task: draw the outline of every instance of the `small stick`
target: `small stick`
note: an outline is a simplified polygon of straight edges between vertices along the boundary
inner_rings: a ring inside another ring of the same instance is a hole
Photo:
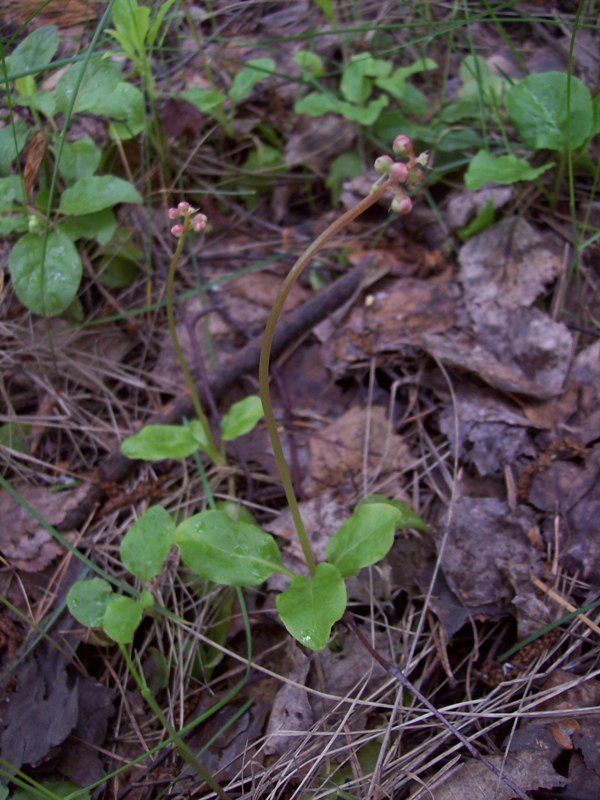
[[[508,777],[501,772],[497,767],[480,753],[453,724],[449,722],[397,667],[389,662],[378,652],[373,647],[356,625],[351,615],[346,613],[343,619],[348,626],[372,657],[375,660],[425,707],[443,725],[462,743],[473,757],[478,760],[504,783],[521,800],[531,800],[528,796]]]

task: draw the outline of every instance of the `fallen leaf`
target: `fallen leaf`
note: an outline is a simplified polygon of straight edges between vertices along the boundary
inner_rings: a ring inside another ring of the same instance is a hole
[[[355,407],[311,437],[309,442],[310,460],[306,489],[309,496],[320,493],[326,488],[334,487],[344,489],[346,494],[355,494],[357,485],[362,485],[362,476],[365,469],[367,482],[374,492],[381,490],[390,497],[396,497],[402,489],[401,475],[413,466],[414,461],[402,437],[393,432],[393,425],[387,418],[387,411],[379,405],[368,409]],[[365,447],[368,451],[365,462]]]
[[[64,551],[47,530],[35,520],[23,506],[6,491],[1,491],[0,496],[0,516],[5,522],[0,531],[0,550],[14,568],[30,572],[35,572],[43,569],[55,558]],[[32,487],[22,483],[16,483],[12,486],[38,513],[46,522],[55,527],[60,525],[70,511],[78,506],[89,490],[88,484],[82,484],[75,489],[59,492],[50,492],[46,487]]]

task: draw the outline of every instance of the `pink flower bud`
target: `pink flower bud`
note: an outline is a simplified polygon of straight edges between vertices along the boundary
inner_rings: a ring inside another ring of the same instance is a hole
[[[178,204],[178,205],[177,209],[180,215],[184,216],[188,214],[190,210],[190,205],[187,201],[183,201]]]
[[[408,154],[413,152],[413,145],[411,140],[407,135],[401,134],[396,137],[393,144],[392,149],[396,155],[403,155]]]
[[[168,209],[168,218],[172,220],[177,219],[180,215],[180,213],[177,208],[172,207]]]
[[[393,163],[393,161],[391,157],[387,155],[384,155],[379,157],[375,160],[374,167],[377,172],[382,175],[388,174],[387,173]]]
[[[176,237],[180,237],[183,233],[184,228],[182,224],[175,224],[171,229],[171,233]]]
[[[391,204],[391,210],[400,214],[403,215],[409,214],[413,206],[412,201],[405,192],[401,190],[402,191],[397,192]]]
[[[409,175],[409,171],[408,167],[405,163],[401,162],[396,162],[390,167],[389,174],[390,179],[397,183],[401,184],[405,183]]]
[[[205,228],[208,220],[205,214],[199,213],[192,219],[191,224],[192,229],[196,232],[199,233],[203,232]]]

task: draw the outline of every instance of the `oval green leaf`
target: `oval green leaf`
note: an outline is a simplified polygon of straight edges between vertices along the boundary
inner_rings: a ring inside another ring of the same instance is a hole
[[[77,90],[77,93],[72,113],[80,113],[84,112],[97,113],[99,103],[115,89],[121,77],[121,68],[116,62],[102,59],[94,59],[87,64],[77,63],[67,68],[57,83],[55,92],[58,110],[66,114]],[[83,77],[80,84],[80,77],[83,69]]]
[[[118,177],[106,175],[107,176],[84,176],[78,180],[62,194],[58,211],[66,215],[78,216],[95,212],[108,208],[120,203],[141,203],[142,197],[132,184]]]
[[[139,459],[149,461],[158,461],[166,459],[175,459],[187,457],[197,451],[200,446],[195,434],[196,430],[192,425],[187,426],[177,425],[150,425],[146,426],[136,434],[124,440],[121,445],[121,453],[131,459]]]
[[[143,583],[147,582],[160,573],[173,541],[175,530],[175,524],[170,514],[160,506],[151,506],[131,527],[125,535],[120,546],[121,560],[125,567]]]
[[[464,178],[465,185],[468,190],[473,191],[480,188],[487,183],[492,183],[500,185],[509,185],[521,181],[531,181],[553,167],[553,162],[537,168],[532,167],[526,160],[510,154],[497,157],[482,149],[471,160]]]
[[[131,642],[137,628],[141,621],[144,610],[144,605],[130,597],[124,596],[117,596],[110,600],[107,604],[102,623],[102,627],[106,634],[114,641],[120,644],[127,644]]]
[[[249,432],[253,429],[264,414],[260,397],[252,395],[232,405],[228,412],[223,418],[221,422],[221,431],[222,439],[226,441],[231,441]]]
[[[31,33],[20,43],[6,60],[8,70],[10,74],[9,79],[14,75],[24,72],[31,72],[47,67],[58,49],[59,42],[58,31],[56,25],[48,25],[39,28]]]
[[[336,566],[342,577],[348,577],[354,575],[362,568],[375,563],[387,555],[393,544],[395,530],[401,515],[399,511],[388,504],[375,503],[359,505],[350,517],[328,543],[326,551],[328,561]]]
[[[100,627],[109,601],[112,596],[112,589],[108,581],[98,578],[88,580],[78,581],[71,587],[67,595],[66,601],[69,611],[76,620],[86,627],[91,628]]]
[[[243,70],[235,76],[229,91],[229,97],[234,102],[238,102],[248,96],[256,85],[263,80],[270,77],[270,73],[274,72],[276,67],[275,62],[270,58],[267,57],[263,58],[250,59]]]
[[[317,566],[313,577],[294,576],[288,589],[276,597],[276,606],[281,619],[287,630],[296,640],[313,650],[322,650],[326,647],[333,624],[343,616],[347,602],[346,588],[342,577],[337,569],[332,564],[322,563]]]
[[[79,287],[82,273],[82,266],[77,250],[68,237],[59,230],[54,230],[48,235],[45,259],[43,252],[43,238],[35,234],[26,234],[17,243],[10,253],[8,261],[12,282],[18,298],[31,312],[44,316],[58,315],[70,305]]]
[[[564,151],[568,148],[567,111],[568,78],[565,73],[551,71],[531,75],[511,87],[507,94],[506,103],[508,114],[525,145],[533,150],[546,149]],[[570,125],[571,147],[576,148],[585,142],[592,130],[593,118],[593,111],[590,93],[586,86],[576,77],[571,77]]]
[[[419,530],[425,533],[429,532],[429,526],[409,505],[402,501],[395,500],[391,500],[380,494],[367,495],[357,506],[372,504],[381,504],[388,505],[399,511],[400,516],[396,524],[396,529],[412,529]]]
[[[225,512],[215,510],[202,512],[187,519],[176,528],[175,542],[180,550],[183,561],[194,573],[213,582],[231,586],[253,586],[260,585],[272,574],[283,571],[280,553],[274,538],[254,525],[232,520]]]

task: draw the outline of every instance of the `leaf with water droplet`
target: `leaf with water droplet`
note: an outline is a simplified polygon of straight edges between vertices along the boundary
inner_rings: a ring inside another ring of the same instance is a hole
[[[175,529],[175,524],[170,514],[163,508],[159,506],[151,506],[131,527],[125,535],[120,546],[121,559],[125,567],[143,583],[150,580],[161,572],[163,565],[173,541]]]
[[[116,596],[108,602],[102,622],[102,627],[106,634],[114,641],[121,644],[127,644],[132,641],[135,631],[140,623],[147,603],[143,603],[126,596]]]
[[[298,641],[313,650],[321,650],[325,648],[330,636],[332,626],[343,616],[348,601],[344,581],[339,571],[332,564],[322,563],[316,566],[315,574],[311,577],[294,576],[288,589],[276,597],[276,606],[283,623],[290,634]]]
[[[278,547],[273,537],[254,525],[234,520],[222,511],[215,510],[202,512],[187,519],[178,526],[175,533],[175,543],[180,550],[183,561],[197,575],[219,583],[231,586],[252,586],[261,585],[271,574],[284,571]]]
[[[343,577],[355,575],[360,569],[375,563],[385,557],[393,545],[395,529],[401,517],[400,511],[389,504],[379,503],[370,503],[357,506],[352,515],[329,541],[326,549],[328,561],[336,566]]]
[[[100,578],[94,578],[89,580],[77,581],[69,590],[66,600],[69,611],[76,620],[86,627],[93,628],[101,626],[107,605],[112,596],[112,588],[108,582]]]

